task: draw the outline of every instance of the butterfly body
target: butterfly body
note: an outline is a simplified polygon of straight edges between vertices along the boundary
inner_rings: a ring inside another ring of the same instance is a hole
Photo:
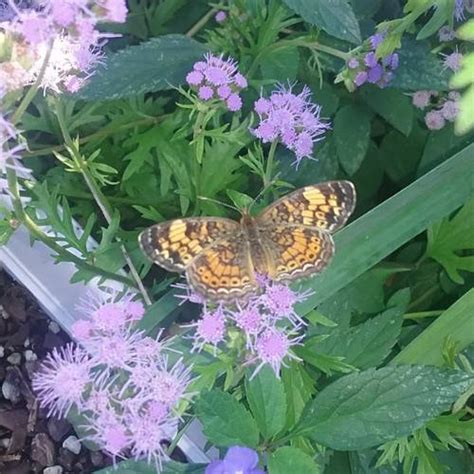
[[[170,271],[186,272],[187,282],[193,290],[212,301],[227,301],[242,298],[258,291],[257,274],[266,275],[274,281],[290,281],[319,272],[328,264],[334,252],[334,244],[331,233],[343,226],[353,211],[355,204],[355,188],[349,181],[333,181],[299,189],[281,198],[266,208],[256,218],[245,212],[239,222],[227,218],[207,217],[183,218],[156,224],[141,233],[139,239],[141,247],[151,260]]]

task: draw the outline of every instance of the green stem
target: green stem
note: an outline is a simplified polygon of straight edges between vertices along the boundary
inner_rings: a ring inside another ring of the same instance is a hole
[[[263,181],[264,189],[268,188],[271,182],[272,178],[272,174],[275,154],[278,143],[278,140],[274,140],[271,144],[269,152],[267,158],[267,164],[265,174],[263,178]]]
[[[62,105],[58,99],[56,102],[56,111],[59,125],[66,145],[70,148],[72,156],[79,168],[86,184],[88,187],[108,224],[111,225],[112,219],[113,209],[94,178],[90,172],[87,163],[79,152],[78,148],[72,139],[66,126],[62,109]],[[120,247],[126,263],[134,281],[141,294],[146,305],[150,306],[152,302],[142,282],[138,272],[120,238],[116,237],[116,240],[120,243]]]
[[[430,317],[434,317],[438,316],[444,312],[444,310],[436,310],[432,311],[427,311],[419,312],[407,313],[402,317],[405,319],[410,319],[414,320],[419,319]]]
[[[11,121],[13,125],[16,125],[21,119],[24,113],[34,98],[40,86],[45,72],[51,55],[54,42],[53,39],[48,46],[45,57],[42,64],[37,78],[34,84],[30,88],[23,98],[18,107],[11,117]]]
[[[218,12],[218,8],[213,8],[210,10],[201,18],[186,32],[186,36],[191,37],[192,37],[202,29],[214,14]]]
[[[173,452],[177,446],[180,440],[187,430],[195,418],[194,416],[191,416],[185,423],[181,429],[180,429],[167,449],[167,453],[169,457]]]

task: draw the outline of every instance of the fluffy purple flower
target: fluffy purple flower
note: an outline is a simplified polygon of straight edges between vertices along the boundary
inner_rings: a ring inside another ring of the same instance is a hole
[[[453,29],[446,25],[442,27],[441,27],[438,32],[438,38],[440,42],[447,42],[451,41],[455,39],[456,35]]]
[[[431,95],[432,95],[430,91],[422,90],[415,92],[412,97],[412,104],[417,108],[422,110],[427,107],[430,103],[431,99]]]
[[[432,110],[425,115],[425,123],[428,129],[433,130],[439,130],[443,128],[445,124],[445,119],[442,112],[438,110]]]
[[[373,67],[369,68],[368,72],[367,73],[367,82],[374,84],[375,84],[381,81],[383,77],[383,73],[384,73],[382,65],[378,64],[377,64]]]
[[[364,60],[365,65],[369,67],[370,68],[372,68],[376,66],[378,61],[377,60],[375,53],[376,52],[370,52],[365,55]]]
[[[443,65],[445,69],[449,69],[454,72],[460,71],[462,63],[463,55],[457,51],[456,51],[452,53],[447,55],[443,55],[441,56],[445,59],[443,61]]]
[[[455,0],[454,16],[457,21],[463,21],[465,18],[465,11],[464,13],[465,7],[465,1],[463,0]]]
[[[214,18],[217,23],[221,23],[225,21],[227,18],[227,14],[226,12],[221,10],[217,12]]]
[[[243,75],[238,72],[237,63],[231,58],[224,60],[222,55],[218,56],[207,54],[204,61],[199,61],[194,64],[193,71],[189,72],[186,78],[187,83],[192,87],[197,88],[198,98],[204,101],[208,101],[212,99],[219,99],[226,105],[227,109],[233,112],[240,110],[242,103],[239,92],[247,87],[247,81]]]
[[[451,100],[447,100],[443,105],[441,109],[441,112],[444,118],[445,119],[451,122],[455,120],[459,113],[459,105],[457,101]]]
[[[369,37],[369,39],[370,45],[373,50],[376,50],[378,46],[382,43],[385,37],[385,34],[381,33],[377,33]]]
[[[262,470],[258,468],[259,458],[257,453],[253,450],[246,447],[234,446],[229,448],[223,460],[212,461],[206,468],[205,474],[266,474]]]
[[[351,57],[347,62],[347,67],[350,69],[356,69],[358,68],[360,64],[358,59],[354,57]]]
[[[201,350],[204,345],[209,344],[216,348],[218,344],[224,341],[226,333],[226,329],[225,318],[222,309],[220,308],[212,312],[210,311],[204,311],[200,319],[196,323],[191,326],[196,328],[194,339],[194,345],[193,349]]]
[[[399,56],[397,53],[393,53],[383,58],[382,62],[384,66],[389,67],[392,71],[398,68],[399,64]]]
[[[354,79],[354,84],[358,87],[362,86],[365,82],[367,82],[368,75],[366,71],[359,71],[356,75]]]
[[[297,165],[302,158],[311,156],[315,142],[321,140],[324,133],[329,128],[329,124],[320,120],[320,106],[311,102],[311,96],[309,88],[305,86],[300,94],[293,94],[291,87],[286,90],[282,85],[267,99],[261,97],[255,102],[254,107],[260,119],[258,126],[250,131],[265,143],[271,142],[278,139],[289,149],[295,153]]]

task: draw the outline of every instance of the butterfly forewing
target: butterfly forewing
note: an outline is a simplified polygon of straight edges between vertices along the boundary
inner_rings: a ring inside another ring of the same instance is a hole
[[[356,200],[355,189],[352,183],[348,181],[332,181],[316,185],[303,187],[281,198],[265,208],[257,218],[259,225],[263,227],[271,225],[285,224],[291,226],[301,226],[314,227],[331,233],[342,227],[347,221],[354,209]]]
[[[187,218],[172,220],[154,225],[144,230],[139,237],[140,245],[145,254],[153,261],[169,271],[181,272],[192,262],[195,257],[217,241],[230,235],[234,235],[240,231],[240,227],[238,223],[230,219],[222,218]]]

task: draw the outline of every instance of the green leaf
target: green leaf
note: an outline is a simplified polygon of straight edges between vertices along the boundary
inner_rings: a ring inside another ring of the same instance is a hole
[[[423,40],[436,33],[445,23],[449,23],[452,17],[453,13],[453,6],[451,2],[443,1],[436,1],[432,16],[425,24],[418,33],[416,37],[417,40]]]
[[[397,341],[400,334],[403,319],[404,307],[388,309],[378,316],[370,319],[365,322],[354,327],[343,329],[336,329],[330,332],[327,338],[314,345],[315,349],[320,353],[327,355],[340,356],[344,357],[344,362],[361,369],[365,369],[378,366],[384,361]]]
[[[408,137],[412,129],[414,116],[414,110],[408,97],[401,92],[391,88],[387,89],[381,89],[374,86],[367,86],[360,91],[362,96],[371,109],[382,117],[395,128]]]
[[[232,189],[227,189],[226,193],[232,201],[237,208],[243,210],[248,208],[254,201],[254,199],[246,194],[237,191]]]
[[[296,286],[299,290],[318,289],[303,302],[297,305],[298,314],[303,315],[312,310],[324,301],[330,298],[360,275],[424,230],[434,222],[459,208],[472,194],[472,160],[474,144],[466,148],[361,217],[334,235],[336,253],[329,267],[321,274],[307,279]],[[321,310],[324,315],[336,320],[330,315]]]
[[[312,458],[307,454],[301,450],[294,447],[286,446],[278,449],[269,456],[268,467],[269,474],[286,474],[290,473],[299,474],[320,474],[318,467]]]
[[[286,396],[287,414],[287,418],[285,428],[288,429],[292,428],[298,421],[303,411],[306,404],[311,398],[315,391],[314,385],[315,383],[314,379],[308,374],[302,365],[294,361],[289,363],[288,367],[283,367],[281,375],[284,386]]]
[[[471,289],[446,310],[419,335],[404,348],[389,364],[425,364],[441,366],[445,363],[441,350],[445,341],[449,337],[453,341],[457,343],[457,348],[461,351],[474,342],[474,289]]]
[[[326,0],[284,0],[284,2],[307,22],[327,32],[328,34],[340,39],[348,41],[358,45],[361,41],[360,29],[350,3],[344,0],[332,0],[329,2]]]
[[[351,177],[359,168],[366,155],[369,146],[371,126],[369,114],[361,107],[353,105],[348,105],[339,109],[334,119],[334,137],[339,160],[342,167]]]
[[[82,89],[73,97],[88,100],[108,100],[134,96],[149,92],[154,92],[169,89],[183,83],[186,75],[192,68],[193,63],[199,59],[205,51],[204,46],[190,38],[183,35],[172,34],[153,38],[138,45],[129,46],[119,52],[113,53],[99,66],[92,77]]]
[[[287,47],[289,48],[273,50],[264,56],[260,62],[260,65],[263,77],[267,80],[273,80],[276,82],[286,83],[288,81],[294,81],[298,72],[299,60],[299,55],[298,48],[294,47]]]
[[[117,464],[117,466],[113,466],[94,472],[97,474],[153,474],[157,472],[155,466],[143,461],[136,461],[128,460]],[[160,470],[160,474],[204,474],[207,465],[203,464],[181,463],[173,461],[169,461],[162,464],[162,469]]]
[[[230,395],[220,390],[214,390],[202,393],[196,405],[196,413],[203,425],[203,430],[209,441],[218,446],[224,446],[241,445],[251,447],[256,447],[259,439],[259,434],[256,422],[246,408]]]
[[[449,89],[448,85],[450,74],[444,67],[439,58],[430,51],[431,47],[429,42],[417,41],[411,39],[407,39],[402,42],[402,48],[397,51],[399,55],[399,65],[389,86],[406,91],[415,91],[424,89],[441,91]]]
[[[276,377],[272,369],[264,366],[252,380],[246,377],[246,395],[249,406],[261,433],[264,439],[267,440],[275,436],[283,429],[286,419],[286,400],[282,382]]]
[[[407,435],[448,409],[458,396],[462,394],[474,380],[474,376],[457,370],[443,370],[436,367],[422,366],[397,366],[369,370],[344,376],[321,391],[315,398],[303,415],[293,434],[307,436],[319,443],[337,450],[354,450],[368,448]]]
[[[426,255],[440,263],[453,281],[459,284],[464,284],[464,279],[460,273],[461,270],[474,272],[474,256],[470,255],[466,256],[457,255],[465,250],[474,250],[474,197],[469,202],[450,219],[445,219],[440,222],[433,225],[428,231],[428,239]]]

